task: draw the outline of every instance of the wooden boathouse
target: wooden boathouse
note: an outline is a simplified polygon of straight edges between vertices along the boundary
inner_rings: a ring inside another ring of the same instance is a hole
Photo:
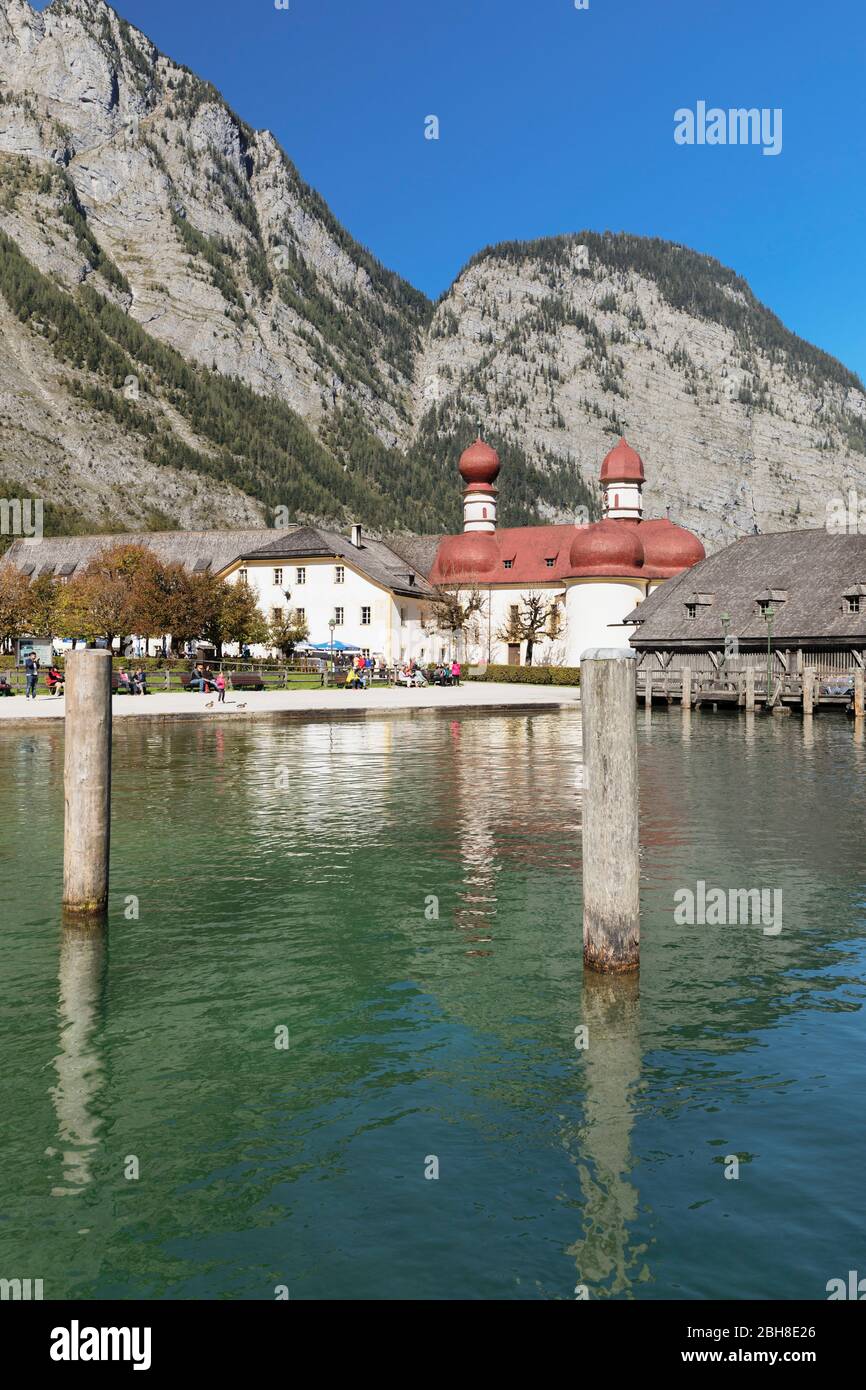
[[[686,706],[766,708],[778,713],[793,709],[809,714],[820,708],[840,707],[860,717],[864,714],[864,671],[866,667],[866,534],[834,535],[825,530],[805,530],[744,537],[655,589],[624,621],[635,626],[630,641],[637,652],[638,697],[647,704],[681,702]]]

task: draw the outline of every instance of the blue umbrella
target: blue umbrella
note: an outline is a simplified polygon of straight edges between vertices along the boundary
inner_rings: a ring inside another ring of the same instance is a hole
[[[359,652],[360,648],[353,644],[348,644],[336,639],[333,643],[329,642],[311,644],[307,644],[309,649],[320,651]]]

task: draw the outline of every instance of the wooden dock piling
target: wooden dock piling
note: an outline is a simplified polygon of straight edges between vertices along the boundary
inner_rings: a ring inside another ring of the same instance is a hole
[[[581,660],[581,699],[585,780],[583,805],[583,935],[585,968],[605,973],[627,972],[639,968],[639,852],[635,653],[629,648],[593,648],[583,653]]]
[[[853,712],[856,719],[862,719],[864,716],[864,685],[866,685],[866,674],[862,667],[855,670],[854,677],[854,685]]]
[[[65,702],[65,815],[63,909],[72,914],[104,914],[108,900],[110,833],[112,700],[112,656],[108,650],[84,650],[71,653],[66,660]]]
[[[754,713],[755,709],[755,669],[752,667],[747,667],[745,674],[745,711]]]
[[[683,710],[691,708],[691,672],[689,668],[685,667],[682,672],[682,689],[681,702]]]
[[[815,673],[813,668],[807,667],[803,670],[802,685],[802,700],[803,716],[813,716],[814,708]]]

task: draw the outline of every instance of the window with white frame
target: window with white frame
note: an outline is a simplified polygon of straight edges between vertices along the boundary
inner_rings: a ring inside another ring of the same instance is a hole
[[[276,587],[282,587],[283,581],[283,570],[280,566],[273,569],[273,585]]]
[[[305,622],[306,618],[306,612],[305,608],[300,607],[296,610],[299,623]]]
[[[361,611],[361,625],[370,625],[372,617],[372,610],[370,606],[362,606]]]
[[[281,623],[283,618],[283,609],[280,607],[273,607],[271,611],[271,617],[273,622],[277,623]]]
[[[239,569],[238,574],[239,582],[244,583],[248,583],[248,571],[246,567]]]
[[[334,618],[336,626],[342,626],[344,621],[344,608],[337,606],[334,611]]]
[[[345,567],[339,565],[335,567],[335,584],[343,584],[345,581]]]
[[[296,572],[296,582],[299,586],[305,584],[306,580],[306,567],[297,567]]]

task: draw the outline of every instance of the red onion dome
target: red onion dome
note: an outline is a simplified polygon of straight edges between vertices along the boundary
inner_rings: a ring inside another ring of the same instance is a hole
[[[644,465],[639,455],[622,437],[616,446],[608,453],[603,462],[600,477],[602,483],[617,482],[645,482]]]
[[[431,578],[434,583],[441,579],[468,577],[481,574],[487,575],[496,569],[498,557],[498,550],[495,537],[491,532],[463,532],[443,539],[438,550]]]
[[[479,483],[492,484],[498,476],[501,466],[497,452],[479,438],[463,452],[459,465],[459,470],[466,484],[475,484]]]
[[[643,544],[646,565],[655,569],[676,573],[692,566],[705,558],[705,549],[700,540],[688,530],[666,519],[656,519],[641,522],[639,531]]]
[[[572,574],[615,575],[625,572],[639,571],[644,565],[644,551],[640,534],[643,528],[635,524],[612,519],[606,519],[577,529],[571,544],[569,559],[569,569]]]

